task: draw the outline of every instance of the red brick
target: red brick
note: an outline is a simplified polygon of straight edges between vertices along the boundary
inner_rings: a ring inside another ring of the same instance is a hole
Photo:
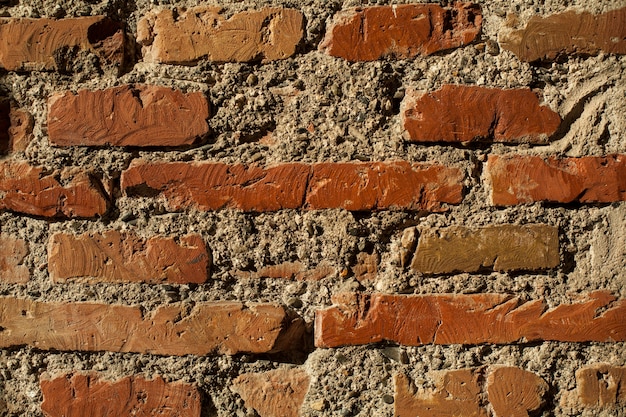
[[[530,224],[528,225],[498,225],[475,228],[456,226],[445,228],[434,228],[421,231],[411,267],[421,273],[436,274],[458,272],[476,272],[483,268],[491,268],[497,271],[528,270],[551,268],[559,265],[559,251],[558,228],[541,224]]]
[[[494,417],[527,417],[533,412],[541,408],[544,402],[544,397],[549,388],[545,381],[541,378],[533,373],[516,367],[502,367],[491,371],[487,379],[487,388],[489,401],[494,411]]]
[[[626,367],[622,366],[615,366],[605,363],[599,363],[586,366],[576,371],[576,377],[577,391],[579,402],[586,407],[591,408],[613,408],[621,405],[626,406]]]
[[[446,210],[442,203],[459,204],[462,198],[463,177],[459,169],[439,165],[411,164],[407,162],[372,163],[324,163],[309,165],[298,163],[284,164],[266,168],[251,166],[195,162],[155,163],[141,161],[132,163],[129,169],[122,173],[121,184],[127,195],[164,195],[171,210],[194,208],[202,210],[215,210],[226,208],[260,212],[299,208],[312,209],[342,208],[355,211],[392,208],[437,211]]]
[[[374,252],[370,254],[366,252],[359,252],[356,256],[356,264],[352,267],[352,271],[356,279],[360,281],[365,281],[369,280],[376,279],[378,272],[378,266],[380,262],[380,257],[378,253]]]
[[[102,215],[106,212],[108,203],[107,197],[103,194],[102,185],[90,172],[69,168],[65,168],[58,171],[49,171],[42,167],[32,166],[25,162],[11,161],[0,162],[0,210],[6,210],[38,216],[47,217],[74,217],[87,218]]]
[[[10,113],[10,101],[6,98],[0,97],[0,155],[7,154],[10,150],[10,134],[9,132],[11,124]]]
[[[578,13],[574,11],[570,11],[546,17],[533,16],[524,29],[511,32],[502,36],[501,46],[517,55],[522,61],[554,60],[562,56],[573,55],[594,55],[602,51],[607,53],[626,54],[626,7],[598,15],[593,15],[587,12]]]
[[[149,353],[157,355],[205,355],[215,353],[229,354],[246,353],[266,353],[298,348],[304,328],[303,320],[293,316],[280,305],[268,304],[245,305],[237,302],[198,303],[193,305],[179,303],[162,306],[152,312],[144,312],[141,307],[94,303],[42,302],[0,296],[0,348],[28,346],[43,350],[76,351],[103,351]]]
[[[242,397],[247,407],[251,407],[262,417],[300,417],[300,410],[309,388],[310,379],[306,371],[299,369],[279,369],[267,372],[243,374],[234,380],[231,389]]]
[[[503,294],[478,294],[468,295],[456,294],[411,296],[376,294],[342,294],[333,298],[336,306],[315,312],[315,344],[319,347],[334,347],[346,345],[359,345],[387,341],[412,346],[428,344],[479,344],[484,343],[503,344],[534,341],[597,342],[626,341],[626,327],[623,322],[626,312],[626,300],[619,300],[602,290],[591,293],[586,299],[548,309],[543,300],[523,301],[519,298]]]
[[[487,417],[488,413],[481,405],[481,387],[479,381],[480,373],[473,369],[462,369],[449,371],[440,371],[435,373],[434,389],[416,391],[406,375],[398,374],[395,378],[395,417],[445,417]]]
[[[626,200],[626,155],[611,155],[603,157],[562,158],[552,157],[545,159],[535,156],[510,155],[501,156],[489,155],[487,169],[492,185],[492,200],[494,205],[502,206],[541,201],[564,203],[596,203],[622,201]]]
[[[10,116],[10,126],[8,131],[10,140],[9,152],[25,151],[29,143],[33,140],[34,136],[33,132],[34,126],[34,118],[29,112],[23,109],[11,109]]]
[[[52,70],[59,69],[55,56],[59,52],[66,50],[74,50],[95,52],[106,64],[121,65],[124,57],[124,34],[120,25],[103,16],[92,16],[88,17],[70,18],[60,20],[45,18],[34,19],[20,18],[0,18],[0,67],[10,71],[31,70]]]
[[[132,376],[113,381],[106,380],[93,373],[91,374],[64,374],[53,377],[45,376],[41,378],[40,383],[43,396],[43,401],[41,405],[42,412],[48,417],[87,417],[124,416],[156,416],[201,417],[201,395],[195,386],[181,382],[167,382],[158,376],[152,380],[148,380],[140,376]]]
[[[235,274],[238,278],[249,279],[282,279],[302,281],[318,281],[335,273],[336,269],[328,263],[323,261],[316,267],[308,270],[302,262],[297,261],[295,262],[286,262],[275,265],[266,265],[256,271],[236,271]]]
[[[142,51],[144,61],[174,64],[194,64],[205,58],[217,62],[243,62],[258,61],[265,62],[288,58],[294,54],[295,50],[303,35],[303,14],[297,10],[278,8],[267,8],[237,13],[227,19],[223,16],[221,7],[211,6],[199,6],[184,10],[164,9],[150,12],[139,21],[137,39],[143,46]]]
[[[28,244],[25,240],[5,235],[0,235],[0,282],[11,283],[25,283],[29,280],[30,274],[28,266],[24,264],[26,258],[30,253]]]
[[[79,236],[66,233],[56,233],[50,237],[48,248],[48,269],[53,282],[61,282],[78,279],[88,282],[109,282],[186,283],[204,283],[208,277],[209,258],[204,241],[199,235],[189,235],[178,238],[157,236],[146,239],[129,232],[108,231],[103,233],[86,233]]]
[[[104,90],[94,91],[82,90],[77,93],[68,92],[56,94],[49,99],[48,128],[49,139],[52,144],[58,146],[103,146],[107,145],[147,147],[192,145],[209,132],[207,120],[209,116],[209,106],[206,97],[200,92],[185,93],[166,87],[140,85],[136,86],[125,85]]]
[[[469,142],[481,140],[516,143],[547,143],[549,138],[558,128],[561,120],[559,115],[546,106],[540,106],[538,98],[530,89],[502,89],[454,85],[446,85],[438,90],[431,92],[409,91],[405,97],[401,112],[403,125],[409,140],[416,142]]]
[[[428,55],[444,50],[464,46],[473,41],[480,32],[482,20],[482,16],[479,6],[468,3],[457,3],[452,7],[443,7],[434,4],[420,5],[400,5],[357,8],[341,11],[334,18],[333,23],[326,29],[326,36],[320,45],[320,49],[333,56],[343,58],[350,61],[370,61],[389,56],[396,58],[410,58],[420,55]]]

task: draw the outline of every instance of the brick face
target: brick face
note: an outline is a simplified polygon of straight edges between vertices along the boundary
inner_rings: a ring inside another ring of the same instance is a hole
[[[102,184],[87,171],[79,171],[78,169],[66,168],[59,171],[48,171],[42,167],[36,167],[23,162],[7,160],[0,162],[0,210],[7,210],[36,216],[49,217],[70,217],[89,218],[103,215],[106,211],[108,206],[108,199],[102,191]]]
[[[24,264],[26,258],[30,252],[28,243],[24,240],[10,236],[0,235],[0,282],[9,283],[26,283],[30,277],[30,272],[28,266]]]
[[[193,306],[174,304],[163,306],[151,313],[143,313],[140,307],[91,303],[65,303],[41,302],[5,297],[0,299],[0,347],[6,348],[25,345],[44,350],[76,351],[101,351],[151,353],[157,355],[205,355],[215,353],[231,354],[242,353],[263,353],[274,352],[298,347],[303,329],[302,319],[292,316],[282,306],[273,304],[260,304],[248,306],[235,302],[204,303]]]
[[[622,366],[616,366],[606,363],[599,363],[586,366],[576,371],[576,380],[578,399],[581,404],[586,408],[612,408],[626,405],[626,367]]]
[[[626,200],[626,155],[611,155],[604,157],[561,158],[551,157],[545,159],[535,156],[509,155],[502,156],[492,155],[488,159],[487,170],[491,183],[493,204],[503,206],[540,201],[563,203],[604,203]]]
[[[570,11],[545,17],[539,16],[533,16],[524,29],[514,31],[503,36],[500,44],[503,48],[512,52],[524,61],[551,60],[570,55],[582,55],[597,54],[601,52],[620,54],[626,54],[626,8],[621,8],[597,15],[586,12],[579,13],[575,11]]]
[[[209,132],[207,121],[209,114],[209,106],[206,97],[200,92],[185,93],[165,87],[140,85],[136,86],[126,85],[105,90],[95,91],[82,90],[77,93],[68,92],[56,94],[49,99],[48,126],[49,141],[56,146],[102,146],[106,145],[121,146],[150,147],[192,145]]]
[[[278,8],[267,8],[237,13],[227,19],[223,16],[221,7],[199,6],[184,11],[167,9],[150,12],[139,21],[138,26],[137,40],[141,44],[144,61],[174,64],[193,64],[204,58],[218,62],[243,62],[260,61],[265,62],[288,58],[294,54],[295,50],[303,35],[303,15],[297,10]]]
[[[495,417],[527,417],[535,411],[539,410],[544,403],[544,398],[549,388],[547,383],[541,378],[531,372],[526,371],[516,367],[501,367],[491,371],[487,379],[488,400],[493,408]]]
[[[167,382],[162,378],[146,379],[140,376],[125,377],[115,381],[111,381],[100,378],[97,374],[64,374],[53,377],[42,377],[40,383],[43,399],[41,409],[46,417],[74,417],[143,416],[201,417],[201,397],[197,388],[190,384],[179,382]]]
[[[558,128],[561,120],[559,115],[546,106],[540,106],[538,97],[528,89],[501,89],[467,86],[446,85],[438,90],[430,92],[409,91],[405,97],[401,113],[403,126],[409,139],[415,142],[470,142],[480,140],[491,140],[497,142],[512,142],[547,143],[548,139]]]
[[[411,266],[419,272],[431,274],[459,272],[475,272],[483,268],[489,268],[497,271],[532,270],[556,267],[559,263],[559,245],[557,228],[548,225],[533,224],[524,226],[512,225],[502,225],[473,228],[458,226],[423,230],[420,234],[415,254]]]
[[[6,98],[0,96],[0,156],[8,153],[10,149],[10,135],[9,131],[11,123],[10,116],[10,101]]]
[[[48,246],[48,268],[53,282],[63,282],[67,280],[80,279],[90,282],[202,283],[208,279],[209,255],[204,242],[199,235],[188,235],[175,239],[171,237],[154,237],[143,239],[133,233],[121,233],[116,230],[102,233],[85,234],[78,236],[66,233],[56,233],[51,236]]]
[[[315,312],[315,343],[317,347],[335,347],[347,345],[360,345],[388,341],[410,346],[418,346],[426,344],[471,344],[492,343],[499,344],[539,341],[590,342],[626,341],[626,329],[623,325],[623,318],[626,313],[626,302],[615,298],[606,292],[596,291],[583,300],[547,309],[542,299],[525,302],[518,298],[502,294],[448,295],[434,295],[412,296],[376,294],[371,295],[347,293],[334,297],[336,306]]]
[[[254,166],[230,165],[215,163],[161,163],[137,162],[122,174],[121,184],[124,191],[131,196],[143,193],[164,195],[171,210],[178,210],[192,207],[203,210],[215,210],[226,208],[260,212],[299,208],[312,209],[342,208],[355,211],[397,208],[418,210],[443,211],[443,203],[458,204],[462,200],[463,180],[460,170],[439,165],[411,164],[404,162],[374,163],[322,163],[310,165],[298,163],[284,164],[266,168]]]
[[[86,17],[62,19],[58,20],[45,18],[36,19],[16,18],[1,18],[0,23],[0,67],[10,71],[53,70],[60,69],[55,54],[63,49],[95,52],[104,63],[111,64],[118,66],[122,64],[124,56],[124,34],[120,25],[103,16]]]
[[[480,8],[476,5],[468,3],[457,3],[454,7],[446,8],[434,4],[424,5],[400,5],[359,8],[341,11],[334,18],[334,22],[326,29],[326,36],[320,45],[320,49],[333,56],[343,58],[350,61],[370,61],[390,56],[396,58],[410,58],[420,55],[429,55],[439,51],[460,47],[472,42],[480,32],[482,20]]]

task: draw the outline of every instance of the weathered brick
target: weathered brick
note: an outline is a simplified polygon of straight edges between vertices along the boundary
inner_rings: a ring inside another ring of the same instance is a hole
[[[300,410],[309,388],[310,379],[306,371],[299,369],[279,369],[261,373],[250,373],[241,375],[232,382],[231,390],[240,395],[247,406],[252,408],[262,417],[300,417]]]
[[[576,371],[576,380],[578,399],[583,406],[591,408],[612,408],[626,405],[626,366],[615,366],[605,363],[598,363],[586,366]]]
[[[103,233],[86,233],[79,236],[66,233],[56,233],[50,237],[48,248],[48,269],[53,282],[63,282],[69,280],[80,279],[91,282],[203,283],[208,279],[209,256],[203,239],[198,235],[189,235],[178,238],[157,236],[146,239],[129,232],[108,231]]]
[[[328,263],[323,261],[316,267],[308,270],[302,262],[296,261],[294,262],[286,262],[275,265],[267,265],[255,271],[235,271],[235,277],[246,279],[282,279],[302,281],[317,281],[335,273],[337,269]]]
[[[540,106],[538,98],[530,89],[503,89],[453,85],[445,85],[438,90],[431,92],[415,91],[411,90],[406,94],[401,111],[403,127],[409,140],[416,142],[470,142],[480,140],[519,143],[547,143],[549,138],[558,128],[561,120],[559,115],[546,106]]]
[[[124,54],[124,35],[121,25],[103,16],[92,16],[88,17],[70,18],[60,20],[45,18],[32,19],[26,18],[0,18],[0,67],[9,70],[54,70],[59,69],[58,55],[65,52],[78,51],[90,51],[96,53],[105,63],[118,66],[122,65]]]
[[[0,97],[0,155],[6,154],[9,152],[11,143],[9,130],[11,125],[10,112],[11,109],[10,104],[10,100],[6,98]]]
[[[551,268],[559,266],[559,251],[558,228],[542,224],[531,224],[529,225],[500,225],[477,228],[458,226],[421,230],[416,251],[412,263],[412,268],[422,273],[433,274],[459,272],[476,272],[483,268],[491,268],[497,271],[528,270]]]
[[[32,346],[37,349],[67,351],[103,351],[149,353],[157,355],[205,355],[215,353],[231,354],[244,353],[266,353],[299,348],[304,327],[302,319],[292,316],[283,306],[272,304],[245,305],[237,302],[198,303],[193,305],[179,303],[162,306],[151,312],[144,312],[141,307],[103,304],[98,303],[39,302],[0,296],[0,347]]]
[[[586,299],[548,309],[543,300],[523,301],[519,298],[503,294],[476,294],[470,295],[456,294],[411,296],[376,294],[342,294],[333,298],[336,306],[317,311],[315,319],[315,344],[319,347],[334,347],[346,345],[359,345],[387,341],[412,346],[428,344],[477,344],[486,343],[501,344],[538,341],[587,342],[626,341],[626,328],[623,323],[626,312],[626,300],[616,300],[609,292],[597,291],[589,294]]]
[[[167,87],[140,85],[135,86],[125,85],[104,90],[94,91],[84,90],[74,93],[70,91],[53,95],[48,101],[48,133],[50,142],[57,146],[103,146],[107,145],[147,147],[192,145],[209,132],[207,120],[209,116],[209,106],[205,94],[198,92],[185,93]]]
[[[487,417],[488,413],[481,405],[481,387],[479,383],[480,373],[475,369],[462,369],[449,371],[434,372],[434,389],[416,391],[406,375],[398,374],[395,378],[395,417],[430,417],[434,416],[461,417]]]
[[[30,272],[28,266],[24,264],[26,258],[29,254],[29,248],[28,244],[25,240],[6,235],[0,235],[0,282],[11,283],[24,283],[28,281],[30,276]]]
[[[428,55],[444,50],[460,47],[471,43],[481,31],[482,15],[479,6],[468,3],[457,3],[452,7],[443,7],[434,4],[378,6],[345,10],[337,13],[326,31],[326,36],[320,45],[320,49],[333,56],[340,57],[350,61],[370,61],[389,56],[397,58],[410,58],[420,55]]]
[[[142,45],[143,61],[176,64],[194,64],[202,59],[218,62],[243,62],[258,61],[265,62],[287,58],[293,55],[303,35],[303,14],[297,10],[280,8],[268,8],[237,13],[227,19],[222,14],[222,8],[213,6],[199,6],[184,10],[163,9],[147,13],[139,22],[137,40]]]
[[[65,168],[58,171],[49,171],[42,167],[32,166],[25,162],[11,161],[0,162],[0,210],[6,210],[38,216],[49,217],[78,217],[85,218],[103,215],[107,209],[108,201],[102,190],[102,184],[89,172],[79,170],[75,168]]]
[[[23,109],[11,109],[10,114],[10,126],[8,131],[10,140],[9,151],[11,152],[24,151],[28,145],[34,138],[33,130],[34,128],[34,118],[29,112]]]
[[[502,206],[541,201],[564,203],[588,203],[626,201],[626,155],[611,155],[603,157],[560,158],[550,157],[546,159],[536,156],[509,155],[504,156],[490,155],[488,159],[487,170],[492,185],[492,201],[494,205]]]
[[[607,53],[626,54],[626,7],[598,15],[594,15],[587,12],[578,13],[574,11],[570,11],[546,17],[533,16],[524,29],[501,35],[500,46],[516,54],[522,61],[554,60],[562,56],[573,55],[594,55],[602,51]]]
[[[493,408],[495,417],[527,417],[533,412],[541,408],[544,402],[544,397],[549,388],[545,381],[541,378],[533,373],[516,367],[500,367],[491,371],[487,379],[488,400]]]
[[[266,168],[251,166],[193,162],[157,163],[140,161],[132,163],[130,168],[122,173],[121,184],[127,195],[164,195],[171,210],[194,208],[202,210],[215,210],[226,208],[260,212],[299,208],[314,209],[342,208],[353,211],[397,208],[418,210],[441,211],[446,210],[442,203],[459,204],[462,198],[463,177],[459,169],[431,164],[412,164],[407,162],[371,163],[322,163],[310,165],[298,163],[289,163]]]
[[[356,257],[356,264],[352,267],[352,271],[356,279],[360,281],[375,279],[377,277],[378,269],[378,265],[380,262],[380,256],[376,251],[370,254],[366,252],[359,252]]]
[[[126,377],[113,381],[106,380],[93,373],[91,374],[65,374],[52,377],[47,375],[42,377],[40,382],[43,398],[41,409],[46,417],[85,417],[128,416],[155,416],[200,417],[201,413],[201,396],[197,388],[191,384],[180,382],[167,382],[158,376],[150,380],[137,376]]]

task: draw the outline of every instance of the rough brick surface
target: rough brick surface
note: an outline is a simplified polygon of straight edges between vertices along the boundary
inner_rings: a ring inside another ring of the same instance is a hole
[[[4,297],[0,299],[0,348],[28,345],[42,350],[79,351],[104,351],[150,353],[158,355],[205,355],[213,353],[235,354],[244,352],[253,353],[267,353],[298,347],[303,329],[302,320],[291,316],[282,306],[273,304],[258,304],[249,306],[236,302],[199,303],[195,305],[175,304],[160,307],[151,313],[144,313],[140,307],[91,303],[67,303],[37,302],[29,300]]]
[[[544,397],[549,388],[547,384],[543,379],[531,372],[515,367],[502,367],[491,371],[487,379],[488,400],[493,408],[495,417],[527,417],[540,408],[544,402]]]
[[[626,7],[598,15],[593,15],[587,12],[578,13],[574,11],[570,11],[546,17],[533,16],[523,30],[514,31],[502,37],[499,45],[512,52],[524,61],[553,60],[562,56],[577,54],[582,55],[593,55],[602,51],[607,53],[626,54]]]
[[[109,231],[102,233],[88,233],[78,236],[66,233],[56,233],[51,236],[48,247],[48,268],[53,282],[61,282],[71,279],[80,279],[89,282],[202,283],[208,279],[209,256],[204,242],[199,235],[187,235],[176,239],[172,237],[152,237],[146,240],[130,232]]]
[[[222,15],[220,7],[210,6],[199,6],[175,13],[171,8],[150,12],[138,22],[138,42],[143,45],[143,61],[176,64],[193,64],[204,58],[218,62],[241,62],[260,61],[265,62],[287,58],[293,55],[303,35],[303,14],[297,10],[278,8],[268,8],[238,13],[227,19]]]
[[[178,210],[192,207],[203,210],[215,210],[226,208],[260,212],[299,208],[312,209],[342,208],[353,211],[396,208],[437,211],[445,209],[442,203],[459,204],[462,198],[463,177],[459,169],[436,165],[414,164],[403,162],[375,163],[323,163],[311,165],[292,163],[263,168],[255,166],[229,165],[218,163],[153,163],[140,161],[132,163],[130,168],[122,173],[121,185],[127,195],[152,195],[161,194],[167,199],[170,210]]]
[[[335,267],[326,262],[322,262],[316,267],[308,270],[302,262],[294,261],[296,262],[286,262],[276,265],[266,265],[256,271],[236,271],[235,274],[238,278],[249,279],[282,279],[302,281],[317,281],[333,274],[337,272]]]
[[[102,190],[102,184],[88,172],[68,168],[57,171],[50,172],[41,167],[31,166],[25,162],[9,161],[0,162],[0,210],[6,210],[38,216],[49,217],[80,217],[87,218],[101,215],[106,212],[108,203],[107,199]]]
[[[487,171],[491,181],[493,204],[501,206],[540,201],[546,201],[562,203],[588,203],[626,201],[626,155],[611,155],[603,157],[560,158],[552,157],[545,159],[535,156],[510,155],[503,156],[489,155]]]
[[[184,417],[201,417],[201,396],[197,388],[190,384],[179,382],[166,382],[160,377],[149,380],[139,376],[126,377],[115,381],[110,381],[100,378],[95,374],[65,374],[51,378],[47,376],[41,378],[40,382],[43,398],[41,409],[46,417],[95,417],[118,416],[161,416]]]
[[[0,97],[0,155],[8,153],[10,149],[10,134],[9,132],[11,124],[10,113],[11,108],[10,106],[10,102],[8,99]]]
[[[25,259],[29,253],[29,248],[28,244],[25,240],[6,235],[0,235],[0,282],[11,283],[24,283],[28,281],[30,276],[30,272],[28,267],[25,263]]]
[[[234,380],[231,389],[242,397],[247,406],[254,409],[261,417],[298,417],[307,392],[309,388],[310,379],[306,371],[299,369],[280,369],[261,373],[243,374]]]
[[[490,343],[501,344],[525,341],[605,342],[626,340],[626,326],[624,319],[626,312],[626,300],[617,300],[607,292],[599,291],[589,294],[587,299],[548,309],[542,300],[525,302],[516,297],[502,294],[440,295],[409,296],[376,294],[372,295],[348,293],[333,297],[336,306],[315,312],[315,344],[319,347],[334,347],[346,345],[359,345],[385,341],[390,341],[411,346],[427,344],[471,344]]]
[[[34,137],[33,131],[34,127],[34,118],[29,112],[23,109],[11,109],[10,118],[9,136],[10,142],[9,151],[12,152],[24,151],[27,147]]]
[[[558,229],[552,226],[540,224],[528,225],[502,225],[473,228],[458,226],[444,228],[428,229],[421,231],[411,267],[422,273],[430,274],[459,272],[474,272],[484,268],[491,268],[497,271],[532,270],[556,267],[559,263],[559,250]]]
[[[106,64],[121,65],[124,57],[124,34],[120,25],[103,16],[86,17],[62,19],[58,20],[45,18],[36,19],[18,18],[6,18],[0,19],[0,67],[9,70],[52,70],[59,69],[58,54],[67,51],[75,50],[95,52]]]
[[[353,61],[370,61],[389,56],[397,58],[410,58],[420,55],[429,55],[439,51],[463,46],[473,41],[481,30],[482,16],[479,6],[468,3],[457,3],[454,7],[448,8],[433,4],[425,5],[400,5],[367,7],[341,11],[334,17],[334,21],[327,29],[325,38],[319,47],[331,55]]]
[[[209,104],[203,93],[197,92],[184,93],[180,91],[165,87],[140,85],[136,86],[125,85],[104,90],[94,91],[84,90],[74,93],[70,91],[53,95],[48,101],[48,131],[50,143],[57,146],[102,146],[106,145],[147,147],[192,145],[209,132],[207,120],[209,116]]]
[[[434,379],[435,388],[431,390],[422,390],[416,392],[406,375],[398,374],[395,378],[395,417],[487,417],[488,413],[481,405],[481,387],[479,383],[480,373],[473,369],[461,369],[449,371],[441,371],[434,374]]]
[[[586,407],[595,408],[613,408],[617,406],[626,406],[626,367],[622,366],[615,366],[605,363],[596,363],[580,369],[576,372],[576,379],[578,398],[580,403]]]
[[[497,142],[512,142],[547,143],[548,139],[558,128],[561,120],[559,115],[546,106],[540,106],[538,98],[530,89],[500,89],[469,86],[446,85],[438,90],[431,92],[414,91],[410,90],[405,97],[401,112],[403,125],[409,140],[417,142],[469,142],[477,140],[491,140]]]

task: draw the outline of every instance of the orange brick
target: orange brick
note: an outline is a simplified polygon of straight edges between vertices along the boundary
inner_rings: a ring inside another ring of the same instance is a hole
[[[605,363],[598,363],[586,366],[576,371],[576,376],[577,392],[580,403],[587,408],[613,408],[619,406],[626,406],[626,366],[615,366]]]
[[[23,109],[11,109],[10,116],[10,123],[11,125],[8,131],[10,140],[9,152],[24,151],[28,145],[34,138],[33,130],[34,128],[34,118],[29,112]]]
[[[470,142],[480,140],[517,143],[547,143],[549,138],[559,127],[561,120],[559,115],[546,106],[540,106],[537,96],[528,89],[500,89],[471,86],[445,85],[441,89],[431,92],[408,91],[404,99],[401,112],[403,126],[410,141],[418,142]]]
[[[208,278],[209,256],[204,242],[199,235],[189,235],[178,238],[155,236],[145,240],[130,232],[109,231],[102,233],[88,233],[78,236],[66,233],[56,233],[50,237],[48,248],[48,267],[52,281],[57,282],[78,279],[94,282],[200,283],[205,282]]]
[[[10,113],[11,108],[10,105],[10,101],[6,98],[0,97],[0,155],[7,154],[10,150],[11,147],[10,134],[9,132],[11,124]]]
[[[43,376],[40,381],[43,398],[41,408],[46,417],[78,417],[133,416],[155,416],[200,417],[201,413],[201,396],[197,388],[190,384],[179,382],[166,382],[160,377],[148,380],[140,376],[125,377],[115,381],[109,381],[101,378],[95,374],[66,374],[53,377]]]
[[[468,3],[457,3],[452,7],[443,7],[434,4],[420,5],[399,5],[356,8],[342,11],[335,15],[333,22],[326,30],[326,36],[320,45],[320,49],[331,55],[351,61],[370,61],[390,56],[396,58],[410,58],[420,55],[428,55],[444,50],[460,47],[468,44],[474,40],[481,30],[482,16],[479,6]]]
[[[265,62],[288,58],[294,54],[295,50],[303,35],[303,14],[297,10],[278,8],[268,8],[238,13],[227,19],[223,16],[221,7],[209,6],[199,6],[184,10],[163,9],[149,12],[139,21],[137,39],[142,46],[143,61],[176,64],[193,64],[204,58],[218,62],[243,62],[258,61]]]
[[[77,93],[67,92],[53,95],[48,101],[48,133],[50,142],[56,146],[103,146],[107,145],[120,146],[151,147],[192,145],[210,132],[207,120],[209,116],[209,106],[206,97],[200,92],[185,93],[166,87],[140,85],[136,86],[125,85],[104,90],[96,91],[81,90]]]
[[[39,302],[0,296],[0,347],[30,346],[43,350],[76,351],[102,351],[148,353],[159,355],[205,355],[215,353],[231,354],[244,353],[266,353],[299,348],[304,327],[302,319],[292,316],[283,306],[272,304],[258,304],[249,306],[236,302],[199,303],[192,306],[178,303],[160,307],[152,312],[143,312],[141,307],[90,303]]]
[[[543,379],[531,372],[515,367],[501,367],[491,371],[487,379],[488,400],[493,408],[495,417],[528,417],[533,412],[541,408],[544,403],[544,396],[548,391],[549,387]]]
[[[11,283],[24,283],[28,281],[30,277],[30,272],[28,266],[24,264],[25,260],[29,253],[29,248],[28,244],[25,240],[5,235],[0,235],[0,282]]]

